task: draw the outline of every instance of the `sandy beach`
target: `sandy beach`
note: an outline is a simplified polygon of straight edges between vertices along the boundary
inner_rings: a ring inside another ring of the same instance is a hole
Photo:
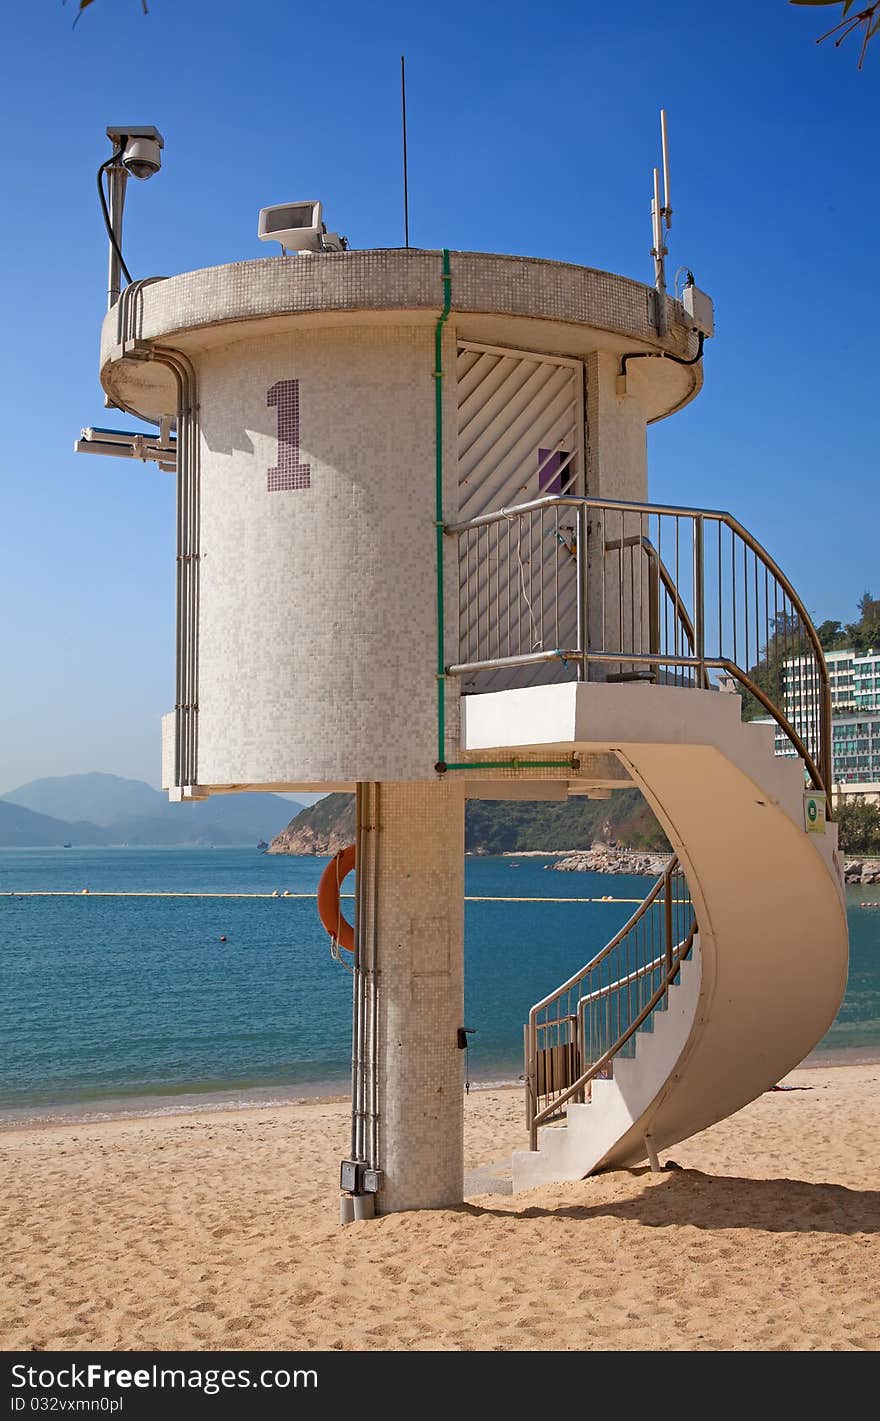
[[[0,1135],[4,1273],[0,1305],[0,1347],[7,1349],[169,1348],[410,1349],[876,1349],[880,1340],[880,1109],[880,1064],[795,1071],[786,1081],[803,1089],[770,1092],[737,1115],[663,1155],[682,1169],[619,1172],[515,1196],[472,1196],[461,1209],[391,1216],[341,1227],[337,1223],[337,1167],[348,1137],[347,1106],[339,1102],[12,1130]],[[524,1144],[520,1090],[474,1091],[466,1102],[468,1167],[499,1161]]]

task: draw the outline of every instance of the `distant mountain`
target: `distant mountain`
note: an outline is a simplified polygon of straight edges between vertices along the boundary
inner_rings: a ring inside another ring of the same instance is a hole
[[[30,782],[0,798],[0,805],[30,811],[36,821],[49,815],[49,827],[23,819],[8,830],[14,837],[0,842],[25,844],[30,842],[25,836],[30,822],[33,834],[52,833],[51,823],[61,823],[65,831],[61,842],[123,844],[142,846],[168,846],[190,844],[236,845],[269,840],[288,823],[291,813],[301,808],[298,803],[274,794],[256,792],[213,796],[206,800],[171,805],[166,795],[143,782],[95,772],[86,774],[47,778]],[[55,838],[37,837],[33,844],[57,842]]]
[[[68,820],[82,819],[105,826],[123,818],[161,812],[168,804],[167,797],[144,782],[104,773],[92,772],[56,777],[42,778],[28,783],[4,795],[4,799],[40,814]]]
[[[479,854],[587,848],[597,839],[629,848],[660,851],[669,848],[664,834],[638,789],[616,791],[608,800],[591,800],[577,795],[566,802],[470,800],[466,805],[465,850]],[[355,839],[354,796],[336,792],[296,815],[286,829],[270,843],[269,854],[331,854]]]
[[[79,822],[73,823],[42,815],[0,798],[0,847],[41,847],[60,846],[68,842],[83,845],[99,845],[107,842],[107,834],[105,830],[91,823]]]

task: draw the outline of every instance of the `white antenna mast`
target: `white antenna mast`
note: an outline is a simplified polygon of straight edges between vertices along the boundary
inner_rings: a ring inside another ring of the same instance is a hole
[[[669,165],[667,119],[665,110],[660,110],[663,178],[663,203],[660,197],[660,174],[657,168],[653,168],[653,194],[651,206],[653,243],[651,253],[654,260],[656,303],[656,321],[658,333],[662,335],[666,333],[666,293],[665,260],[668,250],[664,239],[671,226],[672,210],[670,199]]]
[[[664,197],[663,215],[667,232],[671,228],[672,210],[670,196],[669,160],[668,141],[667,118],[665,110],[661,109],[660,114],[663,175]]]

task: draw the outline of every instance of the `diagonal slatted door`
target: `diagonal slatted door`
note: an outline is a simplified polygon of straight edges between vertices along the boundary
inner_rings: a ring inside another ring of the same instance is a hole
[[[456,363],[459,505],[460,521],[549,494],[584,492],[584,395],[582,362],[466,342],[459,344]],[[572,538],[573,510],[559,509],[463,535],[460,541],[460,627],[462,660],[484,659],[574,646],[576,635],[576,580]],[[554,672],[549,666],[484,672],[463,681],[462,690],[487,690],[571,677],[574,669],[560,661]]]

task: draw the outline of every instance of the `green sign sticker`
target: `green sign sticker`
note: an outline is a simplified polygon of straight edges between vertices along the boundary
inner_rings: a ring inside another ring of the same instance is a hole
[[[825,825],[825,805],[824,796],[811,794],[805,794],[804,799],[805,828],[808,833],[823,833]]]

